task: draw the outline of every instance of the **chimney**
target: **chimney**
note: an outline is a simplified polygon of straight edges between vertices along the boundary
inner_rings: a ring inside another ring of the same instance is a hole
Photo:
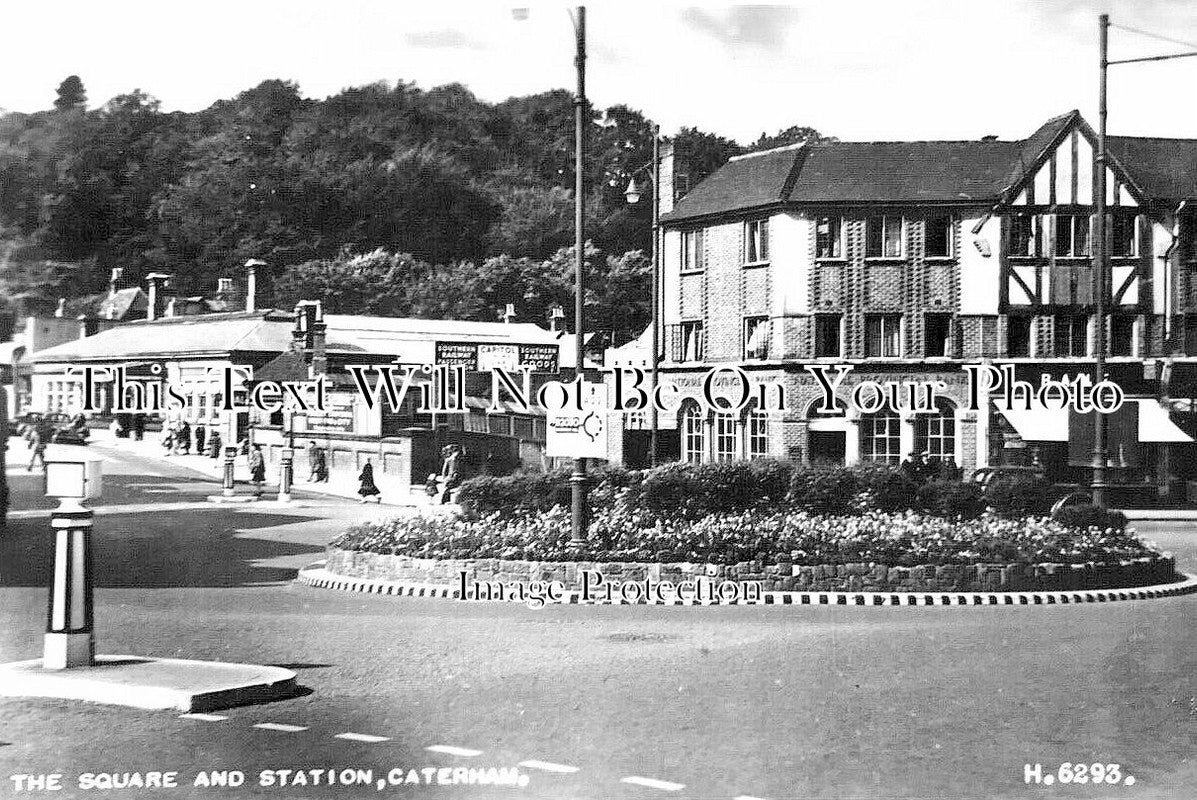
[[[309,362],[309,370],[312,377],[327,373],[326,342],[326,324],[324,320],[321,301],[300,301],[295,307],[295,327],[293,331],[293,348],[308,354]]]
[[[57,318],[61,318],[65,315],[65,310],[66,298],[59,298],[57,306],[54,315]]]
[[[659,168],[659,177],[661,185],[659,189],[659,214],[665,214],[673,210],[677,197],[675,183],[675,153],[672,141],[664,141],[660,146],[660,154],[661,162]]]
[[[95,334],[98,328],[98,320],[87,314],[80,314],[77,318],[79,325],[79,338],[82,339]]]
[[[327,374],[326,339],[326,327],[320,302],[316,300],[314,319],[312,326],[312,350],[310,372],[312,378]]]
[[[555,332],[561,332],[563,329],[563,324],[565,317],[563,308],[559,305],[554,305],[551,311],[550,320],[550,331]]]
[[[257,267],[262,266],[266,266],[266,262],[258,259],[249,259],[245,264],[246,272],[246,285],[245,312],[254,312],[256,309],[256,275]]]
[[[513,322],[516,318],[515,303],[507,303],[503,316],[504,323],[509,324]]]
[[[111,269],[110,277],[109,296],[111,298],[117,293],[120,280],[123,274],[123,268],[117,267]]]
[[[146,276],[148,288],[147,321],[153,321],[159,318],[159,305],[163,299],[163,290],[165,283],[169,276],[165,274],[154,272]]]

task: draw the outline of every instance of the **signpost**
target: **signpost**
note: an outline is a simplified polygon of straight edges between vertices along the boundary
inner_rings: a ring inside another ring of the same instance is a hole
[[[569,409],[548,412],[546,423],[546,456],[576,459],[583,458],[608,458],[608,430],[605,385],[596,383],[584,383],[583,410]]]

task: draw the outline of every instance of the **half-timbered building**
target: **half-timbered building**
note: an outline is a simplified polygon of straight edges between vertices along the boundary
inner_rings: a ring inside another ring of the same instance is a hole
[[[919,452],[955,462],[967,472],[990,463],[1040,464],[1060,483],[1088,481],[1092,425],[1078,414],[1030,415],[989,398],[970,411],[965,364],[1012,364],[1020,381],[1069,380],[1093,372],[1097,324],[1104,324],[1108,376],[1125,390],[1129,399],[1110,421],[1111,480],[1138,501],[1183,496],[1183,480],[1190,478],[1197,347],[1197,199],[1197,140],[1108,137],[1106,189],[1109,273],[1105,320],[1095,318],[1093,229],[1096,135],[1077,111],[1048,121],[1023,141],[838,142],[788,147],[736,157],[676,202],[670,185],[672,158],[663,164],[661,256],[661,380],[695,390],[713,367],[739,366],[757,382],[784,386],[785,408],[780,412],[756,406],[721,414],[690,400],[660,416],[661,443],[667,458],[707,461],[764,456],[845,463],[867,460],[897,462]],[[861,382],[943,382],[933,407],[823,410],[821,390],[808,365],[850,364],[843,391]],[[612,457],[635,462],[643,456],[646,418],[633,414],[612,442]],[[714,383],[734,381],[722,373]]]

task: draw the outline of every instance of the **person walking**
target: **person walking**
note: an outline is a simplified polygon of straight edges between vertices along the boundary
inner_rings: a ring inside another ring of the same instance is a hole
[[[35,462],[40,462],[40,466],[44,469],[45,465],[44,455],[46,446],[46,432],[40,425],[34,424],[29,435],[29,446],[32,452],[28,467],[28,471],[32,472],[34,467]]]
[[[254,497],[261,497],[263,490],[263,486],[265,479],[265,462],[260,445],[254,443],[247,456],[251,482],[254,486]]]
[[[373,498],[376,503],[381,503],[381,492],[375,483],[373,473],[373,467],[371,461],[367,459],[358,477],[359,483],[359,488],[358,493],[361,497],[360,502],[365,503],[369,498]]]
[[[447,445],[442,451],[445,457],[442,469],[443,487],[441,500],[442,504],[451,502],[453,490],[462,483],[461,464],[462,448],[458,445]]]

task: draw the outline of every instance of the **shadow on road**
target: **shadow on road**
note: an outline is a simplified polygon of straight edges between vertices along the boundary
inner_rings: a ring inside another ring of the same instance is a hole
[[[259,563],[280,557],[323,553],[323,546],[299,544],[276,537],[255,535],[277,528],[321,520],[319,516],[216,509],[208,510],[147,512],[96,517],[93,542],[95,585],[100,588],[229,587],[292,580],[296,570],[265,566]],[[6,534],[0,540],[0,587],[48,586],[53,560],[51,528],[47,519],[10,520]],[[144,475],[135,480],[145,482]]]

